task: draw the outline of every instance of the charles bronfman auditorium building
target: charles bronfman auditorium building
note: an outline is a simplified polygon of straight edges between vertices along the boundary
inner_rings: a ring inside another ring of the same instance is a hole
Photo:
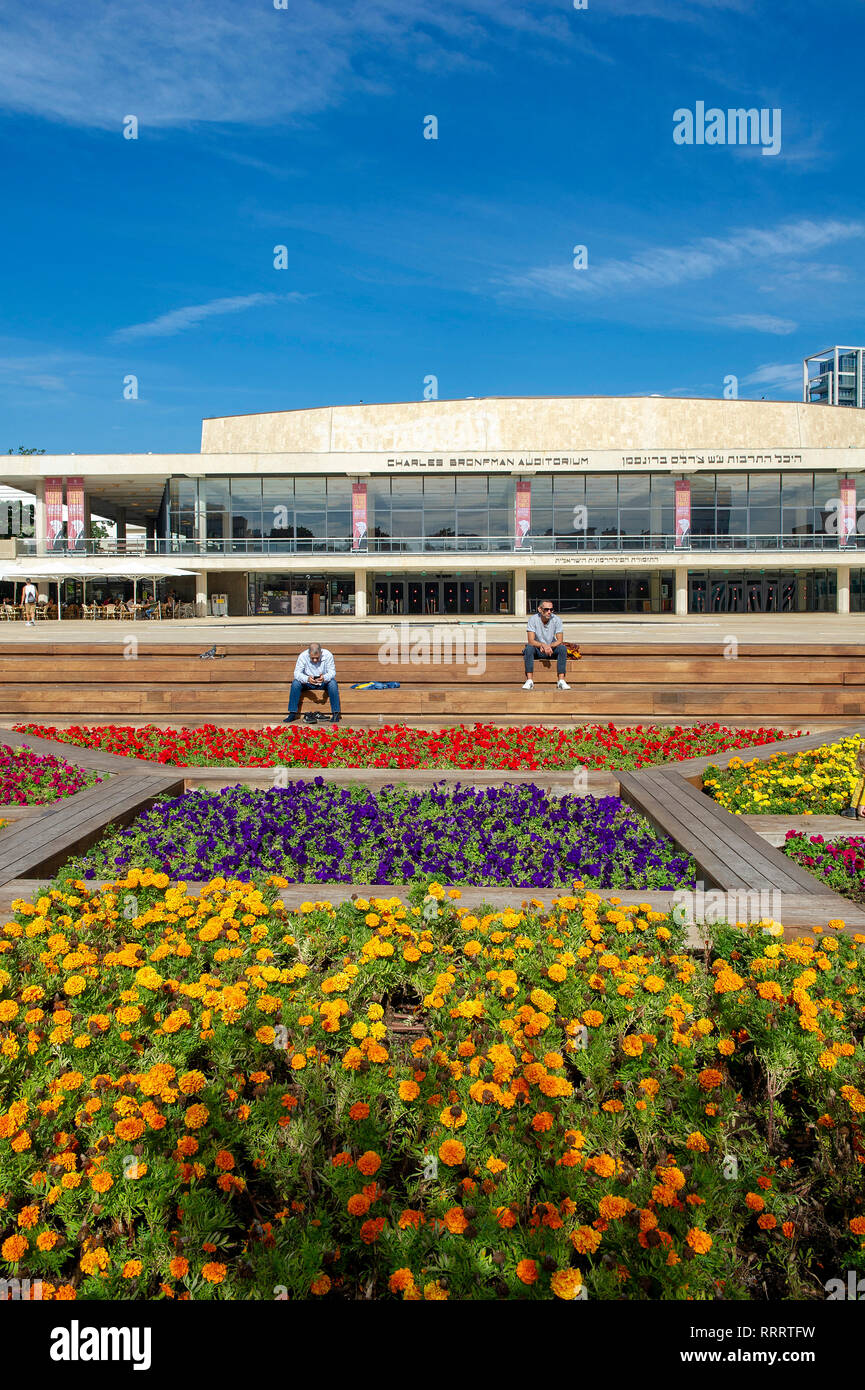
[[[544,595],[564,614],[641,616],[728,613],[859,612],[865,605],[862,539],[856,509],[865,507],[865,411],[793,403],[683,398],[498,398],[343,406],[205,419],[200,454],[64,455],[9,458],[5,483],[36,496],[28,527],[0,526],[0,571],[5,581],[63,570],[66,601],[79,595],[82,575],[119,593],[120,575],[157,578],[204,614],[346,618],[520,619]],[[117,539],[90,540],[92,514],[116,521]]]

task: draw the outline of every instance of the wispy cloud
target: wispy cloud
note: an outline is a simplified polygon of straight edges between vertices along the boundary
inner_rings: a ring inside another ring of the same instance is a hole
[[[707,279],[722,271],[800,256],[840,241],[865,236],[865,222],[830,220],[820,222],[800,219],[767,231],[759,228],[737,230],[724,238],[704,238],[686,245],[649,248],[626,259],[613,259],[592,264],[590,247],[588,268],[575,270],[570,262],[515,272],[498,280],[498,287],[509,292],[548,296],[557,299],[594,299],[646,290],[662,289]]]
[[[785,335],[794,332],[798,326],[795,321],[766,314],[735,314],[720,317],[714,321],[728,328],[780,335]]]
[[[127,341],[151,337],[164,337],[173,336],[195,326],[211,317],[239,312],[251,308],[283,302],[296,302],[306,297],[298,292],[284,294],[268,293],[255,293],[250,295],[218,298],[203,304],[186,306],[165,313],[152,320],[118,329],[110,337],[115,341]]]
[[[782,364],[772,363],[763,365],[739,379],[740,388],[755,388],[764,387],[768,389],[795,393],[801,396],[802,386],[802,362]]]
[[[552,61],[559,61],[564,48],[612,61],[594,45],[578,13],[564,11],[560,0],[436,0],[435,6],[421,0],[293,0],[279,11],[267,0],[242,5],[233,0],[140,0],[128,7],[111,0],[93,0],[70,7],[66,0],[44,0],[36,7],[0,0],[4,38],[0,50],[0,107],[78,125],[119,131],[124,114],[138,115],[142,129],[209,122],[270,125],[322,111],[361,89],[390,91],[394,54],[401,64],[439,71],[492,63],[495,44],[530,45]],[[678,7],[691,14],[705,8],[706,0],[686,0]]]

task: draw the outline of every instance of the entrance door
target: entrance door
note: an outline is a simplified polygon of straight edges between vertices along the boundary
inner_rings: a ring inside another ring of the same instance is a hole
[[[459,610],[460,591],[461,587],[456,580],[442,581],[440,601],[442,605],[442,611],[446,614],[456,614]]]
[[[408,613],[411,615],[420,615],[423,611],[423,587],[421,581],[408,581],[407,585],[408,595]]]
[[[711,579],[711,588],[710,611],[714,613],[727,612],[728,587],[726,579]]]
[[[423,585],[424,597],[424,613],[432,616],[437,615],[441,612],[441,584],[437,581],[425,581]]]
[[[707,593],[707,583],[706,578],[689,575],[689,611],[695,613],[702,613],[706,611]]]
[[[734,613],[739,613],[743,611],[743,582],[737,579],[727,581],[727,611]]]
[[[764,612],[778,612],[780,605],[780,582],[778,578],[769,578],[764,580]]]
[[[476,598],[477,584],[473,581],[467,581],[461,580],[459,583],[459,608],[461,613],[473,614],[477,612],[477,602]]]

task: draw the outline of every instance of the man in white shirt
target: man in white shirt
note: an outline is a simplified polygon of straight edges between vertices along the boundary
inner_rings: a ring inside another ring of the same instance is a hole
[[[565,679],[567,658],[567,648],[563,638],[563,626],[560,618],[554,614],[552,600],[540,599],[538,606],[538,612],[529,619],[527,625],[527,643],[524,649],[524,663],[526,679],[523,689],[532,690],[534,686],[533,673],[535,656],[551,657],[555,655],[557,663],[558,689],[569,690],[569,686]]]
[[[38,595],[35,587],[31,580],[27,579],[22,594],[22,601],[24,608],[25,626],[35,626],[36,607]]]
[[[326,691],[330,700],[332,723],[338,723],[341,719],[339,691],[335,673],[335,663],[332,653],[318,644],[314,643],[298,657],[290,690],[288,716],[283,722],[292,722],[298,718],[300,701],[304,688]]]

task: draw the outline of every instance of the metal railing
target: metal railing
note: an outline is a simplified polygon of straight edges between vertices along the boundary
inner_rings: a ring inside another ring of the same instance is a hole
[[[812,553],[833,552],[837,553],[865,547],[865,537],[854,533],[842,547],[836,534],[822,533],[799,535],[773,533],[744,535],[690,534],[679,547],[673,534],[591,534],[579,532],[552,536],[530,536],[518,548],[512,536],[486,536],[368,537],[358,550],[353,549],[351,537],[309,538],[209,538],[205,541],[182,537],[85,540],[71,553],[62,544],[51,548],[30,538],[16,539],[16,555],[35,558],[50,555],[75,555],[146,557],[288,557],[298,555],[411,555],[506,553],[510,555],[530,554],[670,552],[748,552],[787,551]]]

